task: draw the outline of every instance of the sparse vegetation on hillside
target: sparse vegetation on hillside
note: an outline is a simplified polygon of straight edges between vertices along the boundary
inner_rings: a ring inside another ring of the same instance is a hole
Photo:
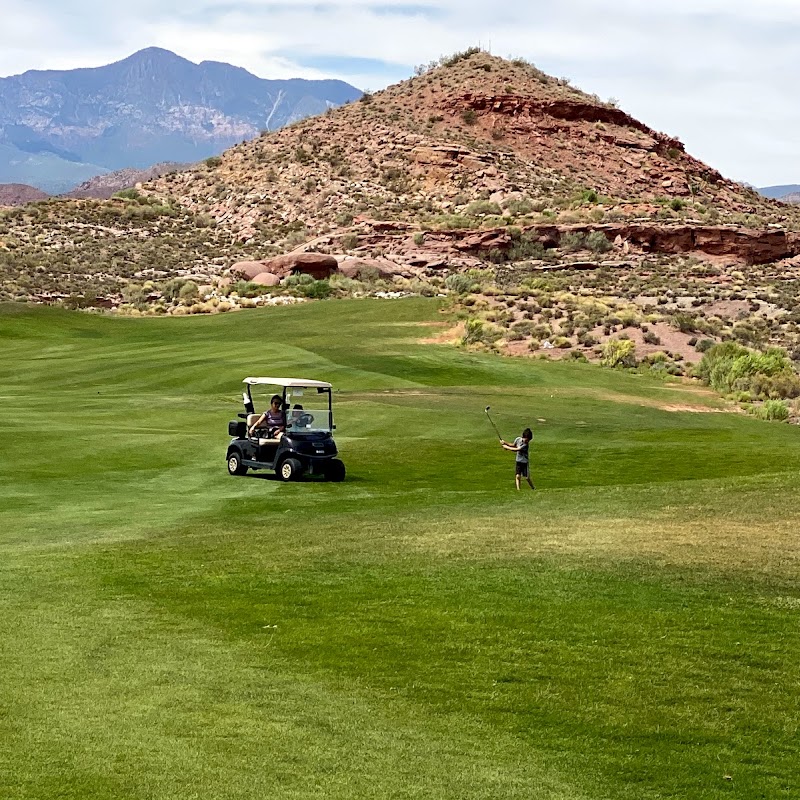
[[[700,356],[696,344],[730,339],[750,347],[780,346],[798,358],[797,271],[794,264],[763,268],[704,265],[682,256],[653,253],[626,240],[625,226],[641,222],[666,228],[730,223],[780,233],[800,228],[800,209],[774,203],[720,177],[686,154],[681,144],[656,133],[612,106],[544,74],[522,59],[504,60],[473,47],[418,70],[417,76],[344,107],[244,143],[215,158],[122,193],[109,202],[48,201],[0,212],[0,298],[63,302],[73,307],[122,304],[138,313],[211,312],[260,302],[265,292],[233,296],[226,270],[236,261],[261,259],[296,248],[363,258],[389,258],[405,276],[356,286],[342,282],[330,296],[367,292],[439,293],[448,276],[486,267],[496,278],[483,281],[490,305],[506,292],[522,291],[549,270],[559,270],[570,293],[607,304],[605,317],[586,316],[546,293],[515,306],[514,321],[500,327],[514,336],[495,340],[494,346],[511,352],[545,354],[557,338],[563,355],[579,352],[595,361],[608,338],[630,335],[640,359],[663,351],[672,372]],[[162,289],[172,279],[191,280],[203,291],[189,306]],[[550,329],[524,333],[512,327],[524,318]],[[269,295],[289,298],[298,286],[271,287]],[[558,104],[567,104],[569,112],[557,116]]]

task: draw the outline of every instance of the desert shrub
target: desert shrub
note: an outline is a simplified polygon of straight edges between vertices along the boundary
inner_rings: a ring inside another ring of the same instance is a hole
[[[149,291],[139,284],[132,283],[125,286],[122,290],[122,297],[124,301],[138,308],[145,307]]]
[[[474,125],[477,121],[478,116],[476,111],[470,108],[464,110],[461,116],[464,122],[468,125]]]
[[[749,390],[753,396],[768,399],[792,399],[800,397],[800,375],[788,369],[786,369],[774,375],[755,374],[749,381]]]
[[[670,203],[670,208],[674,211],[679,211],[683,210],[684,206],[683,201],[678,198],[673,198]]]
[[[294,152],[294,160],[298,163],[304,164],[309,162],[312,158],[311,154],[302,146],[298,146]]]
[[[523,198],[519,199],[511,199],[505,202],[505,209],[515,216],[522,216],[530,214],[534,211],[534,204],[527,198]]]
[[[800,381],[785,351],[779,348],[771,348],[763,353],[750,350],[735,342],[723,342],[712,347],[706,352],[695,370],[695,374],[714,389],[722,393],[744,392],[756,397],[765,395],[773,398],[798,396],[800,392]]]
[[[600,231],[592,231],[586,239],[586,247],[594,253],[603,253],[608,251],[612,248],[612,244],[605,235]]]
[[[134,188],[126,188],[115,193],[113,196],[119,198],[131,200],[138,200],[141,196],[140,192]]]
[[[264,293],[265,287],[259,284],[244,280],[240,280],[230,286],[230,291],[235,293],[242,298],[252,298],[257,297]]]
[[[340,242],[341,245],[344,250],[348,250],[356,248],[359,244],[359,236],[354,233],[349,233],[341,237]]]
[[[643,339],[645,343],[655,345],[660,345],[661,341],[659,337],[652,331],[648,331],[644,334]]]
[[[304,296],[311,299],[325,299],[331,296],[332,288],[328,280],[312,280],[311,282],[305,283],[299,285],[300,293]]]
[[[699,320],[694,316],[687,313],[677,313],[672,316],[671,321],[674,326],[680,331],[684,333],[691,333],[697,331],[699,326]]]
[[[789,409],[786,403],[780,400],[766,400],[763,404],[750,406],[747,411],[760,419],[770,421],[783,421],[789,418]]]
[[[465,211],[468,215],[474,216],[501,215],[502,211],[498,204],[487,200],[477,200],[470,203],[467,207]]]
[[[206,167],[213,168],[220,166],[222,162],[221,157],[217,156],[211,156],[205,160]]]
[[[360,281],[337,273],[333,275],[329,278],[329,285],[338,293],[343,295],[354,294],[364,288]]]
[[[180,290],[186,282],[186,279],[178,278],[174,278],[166,281],[161,287],[162,298],[171,302],[178,299]]]
[[[212,215],[208,213],[199,213],[195,218],[194,223],[196,227],[201,228],[212,228],[216,226],[216,221]]]
[[[715,346],[714,340],[708,339],[700,339],[695,345],[695,349],[700,353],[705,353],[710,349]]]
[[[294,289],[313,283],[315,279],[311,275],[304,273],[298,273],[287,276],[281,283],[287,288]]]
[[[586,238],[583,233],[575,232],[573,233],[567,233],[561,236],[559,244],[560,248],[568,252],[573,252],[585,249],[586,245]]]
[[[542,260],[545,255],[545,250],[544,246],[537,238],[527,235],[522,235],[518,240],[513,243],[508,252],[508,260],[513,261],[519,261],[527,259],[531,259]]]
[[[611,339],[603,346],[601,358],[601,365],[613,368],[618,367],[632,367],[636,366],[635,352],[635,343],[631,340],[615,339]]]
[[[479,344],[492,345],[503,336],[503,332],[494,326],[485,325],[480,320],[470,319],[466,321],[465,333],[462,339],[462,344],[466,345],[473,344]]]
[[[438,65],[445,67],[451,67],[463,60],[467,60],[474,55],[482,52],[481,47],[473,46],[462,51],[457,52],[449,56],[444,56],[439,60]]]
[[[445,281],[445,286],[448,291],[458,294],[465,294],[471,290],[474,282],[468,275],[461,273],[455,273],[448,276]]]
[[[339,213],[336,217],[335,221],[338,226],[344,227],[348,227],[353,224],[354,216],[351,212],[347,211]]]
[[[650,354],[642,360],[650,365],[669,362],[669,356],[665,352],[661,351],[657,351]]]
[[[441,230],[447,230],[468,229],[472,227],[474,220],[465,215],[457,214],[442,214],[431,218],[430,222],[432,227]]]
[[[178,292],[178,295],[181,301],[185,303],[198,297],[199,295],[199,287],[195,282],[188,280],[183,283]]]

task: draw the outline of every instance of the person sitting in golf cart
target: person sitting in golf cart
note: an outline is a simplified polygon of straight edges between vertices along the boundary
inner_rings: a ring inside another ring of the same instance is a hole
[[[306,428],[310,426],[314,419],[313,415],[306,412],[301,404],[294,404],[291,411],[288,421],[288,428],[295,429]]]
[[[286,415],[282,408],[282,396],[275,394],[271,399],[270,406],[253,424],[248,431],[248,435],[252,437],[256,431],[266,431],[266,438],[280,439],[286,429]]]

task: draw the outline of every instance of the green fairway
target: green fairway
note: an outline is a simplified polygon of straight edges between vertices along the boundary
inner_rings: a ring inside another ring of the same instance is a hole
[[[357,798],[541,798],[545,800],[627,800],[800,797],[800,429],[722,411],[717,398],[694,387],[581,364],[508,359],[422,342],[443,332],[435,300],[333,301],[211,317],[120,319],[0,305],[0,434],[0,799]],[[282,483],[266,472],[231,478],[226,471],[227,422],[240,411],[241,380],[251,374],[327,379],[335,386],[336,439],[349,473],[345,483]],[[531,425],[534,491],[514,491],[514,454],[502,451],[483,411],[487,404],[506,439]]]

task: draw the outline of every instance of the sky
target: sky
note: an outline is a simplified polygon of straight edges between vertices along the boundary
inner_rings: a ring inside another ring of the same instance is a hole
[[[130,3],[89,0],[0,0],[0,77],[35,69],[68,69],[98,66],[116,61],[150,45],[165,48],[192,61],[215,60],[240,66],[263,78],[338,78],[372,92],[412,75],[415,66],[478,45],[502,57],[524,57],[552,76],[569,78],[575,86],[604,99],[616,98],[621,108],[653,128],[682,139],[689,152],[722,172],[726,177],[760,186],[800,183],[800,106],[797,87],[800,74],[800,0],[671,0],[666,4],[647,0],[417,0],[136,0]]]

